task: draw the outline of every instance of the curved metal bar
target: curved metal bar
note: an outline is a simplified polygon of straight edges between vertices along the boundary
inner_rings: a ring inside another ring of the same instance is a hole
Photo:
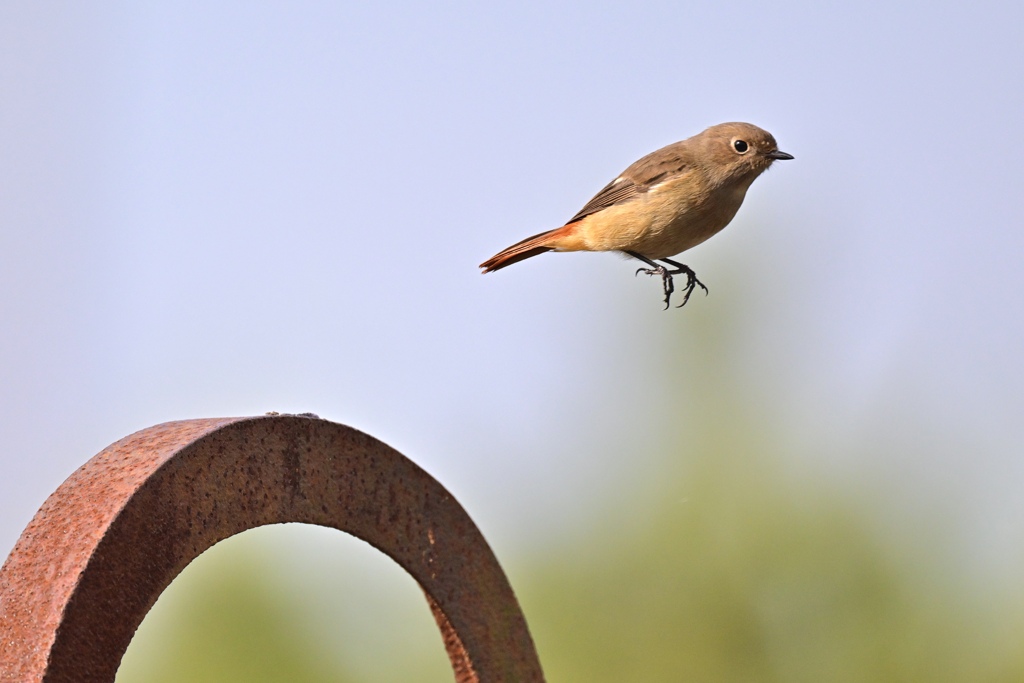
[[[455,499],[432,477],[392,448],[357,430],[311,416],[270,416],[179,421],[155,426],[119,440],[86,463],[51,495],[25,530],[0,572],[0,681],[112,683],[122,657],[138,625],[164,589],[198,555],[216,543],[242,531],[267,524],[301,522],[337,528],[372,544],[404,567],[423,588],[436,618],[458,682],[543,681],[543,675],[524,617],[504,573],[479,530]]]

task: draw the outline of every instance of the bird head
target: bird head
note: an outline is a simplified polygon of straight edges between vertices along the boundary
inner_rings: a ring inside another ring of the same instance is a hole
[[[704,153],[700,156],[708,166],[707,170],[711,176],[721,181],[752,181],[776,161],[794,159],[792,155],[779,150],[774,137],[766,131],[750,123],[732,122],[712,126],[696,136]]]

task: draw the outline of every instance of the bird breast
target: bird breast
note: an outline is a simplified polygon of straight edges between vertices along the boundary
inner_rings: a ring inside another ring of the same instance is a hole
[[[643,195],[622,204],[610,207],[588,217],[582,226],[588,249],[600,251],[611,250],[634,251],[653,259],[667,258],[700,244],[724,228],[733,218],[741,205],[750,183],[731,184],[727,186],[712,187],[694,172],[686,173],[656,185]]]

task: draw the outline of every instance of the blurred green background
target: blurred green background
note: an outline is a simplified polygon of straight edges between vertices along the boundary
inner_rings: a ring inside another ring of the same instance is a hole
[[[758,388],[733,368],[736,359],[723,352],[733,327],[722,312],[699,313],[695,307],[681,336],[687,352],[683,360],[667,344],[654,364],[662,369],[664,382],[652,401],[687,427],[679,431],[670,419],[646,448],[658,455],[595,448],[593,461],[631,461],[587,519],[556,540],[504,558],[550,681],[1024,681],[1024,597],[1016,583],[978,582],[947,531],[957,521],[938,504],[928,517],[894,532],[876,506],[880,491],[868,484],[858,488],[792,464],[817,454],[786,452],[802,439],[779,428],[768,409],[756,407]],[[185,571],[143,624],[125,659],[118,681],[445,681],[453,678],[430,614],[411,577],[369,546],[333,530],[286,524],[249,532],[215,547]],[[605,419],[614,419],[618,403],[614,392],[604,403]],[[676,387],[701,387],[680,401]]]
[[[516,588],[550,680],[1021,681],[1024,553],[1024,229],[1024,178],[1015,138],[1024,109],[1021,3],[866,2],[813,6],[805,2],[523,2],[502,6],[465,2],[110,2],[0,2],[0,548],[10,549],[44,499],[87,458],[128,433],[172,419],[310,411],[369,433],[409,456],[451,490],[480,526]],[[121,681],[451,680],[440,640],[417,586],[378,553],[338,533],[296,526],[260,530],[223,543],[192,565],[159,602],[126,655]],[[528,235],[560,225],[632,160],[729,119],[760,124],[795,158],[757,179],[731,226],[681,257],[711,290],[679,310],[662,311],[659,285],[608,254],[548,254],[482,278],[475,264]]]
[[[725,446],[712,446],[687,468],[671,464],[654,496],[630,490],[630,506],[605,509],[581,536],[541,554],[516,558],[507,564],[550,681],[693,680],[730,681],[1020,681],[1024,675],[1024,608],[1018,592],[999,587],[984,589],[939,568],[944,548],[925,542],[899,547],[873,533],[860,502],[834,489],[809,491],[795,484],[756,440],[718,432]],[[377,552],[333,530],[310,530],[289,525],[250,532],[217,546],[192,565],[165,593],[132,642],[117,681],[449,681],[453,679],[436,629],[414,581]]]

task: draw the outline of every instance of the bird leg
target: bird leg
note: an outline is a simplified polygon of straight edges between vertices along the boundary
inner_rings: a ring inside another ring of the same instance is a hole
[[[678,307],[684,306],[687,302],[694,289],[698,286],[703,289],[706,296],[708,293],[708,289],[702,282],[698,280],[694,271],[687,266],[667,258],[660,259],[660,260],[674,267],[675,270],[668,271],[670,275],[679,274],[685,274],[687,277],[687,282],[685,290],[684,300]]]
[[[671,295],[674,291],[674,284],[672,274],[665,266],[647,258],[638,253],[630,251],[626,251],[625,253],[647,264],[652,268],[641,268],[636,271],[635,276],[642,272],[648,275],[660,275],[662,279],[665,298],[665,309],[667,310],[670,304],[670,299]]]
[[[678,307],[684,306],[697,286],[701,287],[707,295],[708,290],[706,286],[698,280],[694,271],[686,265],[664,258],[660,260],[672,266],[672,270],[647,258],[636,252],[624,251],[629,255],[648,264],[651,268],[639,268],[635,274],[644,273],[650,275],[660,275],[662,279],[665,298],[665,308],[669,308],[671,295],[675,290],[672,275],[685,274],[687,278],[683,302]]]

